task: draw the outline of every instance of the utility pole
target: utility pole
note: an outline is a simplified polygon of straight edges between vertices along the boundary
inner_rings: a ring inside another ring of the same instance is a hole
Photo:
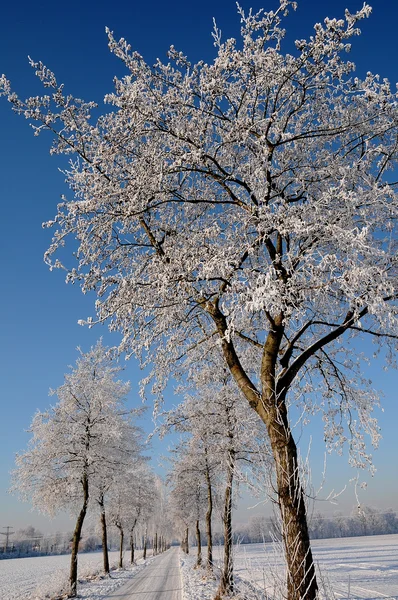
[[[7,530],[5,531],[7,532],[0,532],[1,535],[5,535],[6,536],[5,547],[4,552],[7,553],[9,542],[9,537],[15,533],[14,531],[10,531],[12,528],[12,526],[7,526],[2,528]]]

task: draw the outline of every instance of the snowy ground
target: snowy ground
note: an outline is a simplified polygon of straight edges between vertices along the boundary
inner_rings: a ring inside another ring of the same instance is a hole
[[[320,572],[320,580],[328,591],[326,596],[327,600],[398,600],[398,535],[320,540],[313,541],[314,557]],[[41,600],[54,594],[67,579],[70,556],[49,557],[5,560],[0,561],[0,600]],[[237,586],[241,589],[248,580],[260,590],[266,589],[268,596],[246,589],[245,596],[254,600],[277,599],[278,580],[284,579],[283,562],[280,552],[271,545],[251,544],[236,547],[234,557]],[[203,569],[193,570],[196,548],[191,548],[190,557],[181,554],[182,576],[184,588],[184,600],[213,600],[218,581],[207,577]],[[145,567],[141,565],[134,571],[113,571],[111,580],[94,581],[79,585],[79,597],[86,600],[100,600]],[[97,553],[79,555],[79,577],[84,580],[88,574],[101,570],[102,554]],[[222,558],[222,548],[215,548],[215,558]],[[111,562],[116,562],[117,553],[110,553]],[[203,548],[204,556],[207,548]]]
[[[356,599],[377,600],[398,600],[398,535],[320,540],[313,541],[314,556],[319,570],[319,582],[324,591],[323,597],[328,600]],[[234,557],[237,588],[242,591],[241,597],[250,598],[254,600],[277,599],[281,597],[278,593],[279,582],[284,579],[283,560],[279,549],[270,544],[251,544],[236,547]],[[194,564],[195,548],[191,548],[191,555],[188,559],[182,555],[182,571],[184,586],[184,600],[212,600],[217,586],[217,582],[206,579],[203,570],[190,571],[188,567]],[[222,554],[222,547],[215,549],[215,558],[220,561]],[[244,582],[250,582],[259,590],[266,593],[256,593],[252,586],[247,586]]]
[[[320,575],[319,580],[328,592],[326,598],[379,600],[383,598],[398,600],[398,535],[376,536],[321,540],[314,540],[312,544],[314,556]],[[235,572],[238,577],[252,582],[257,586],[268,591],[269,595],[278,597],[274,589],[278,587],[278,580],[284,578],[283,561],[280,550],[271,544],[250,544],[237,547],[235,553]]]
[[[29,558],[4,560],[0,560],[0,600],[40,600],[53,597],[67,584],[70,561],[70,554],[60,556],[38,557]],[[97,600],[102,598],[121,585],[134,574],[129,570],[124,571],[112,571],[112,579],[94,580],[78,585],[79,598]],[[78,555],[78,576],[80,580],[86,579],[91,575],[100,573],[102,569],[102,553],[90,553]],[[111,565],[116,565],[118,558],[118,552],[111,552],[109,556]],[[143,565],[133,568],[135,572],[142,569]],[[126,553],[125,559],[127,564],[129,559]]]

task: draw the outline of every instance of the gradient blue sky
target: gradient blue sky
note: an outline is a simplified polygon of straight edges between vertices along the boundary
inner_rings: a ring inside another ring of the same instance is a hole
[[[48,531],[47,521],[28,513],[28,507],[6,493],[15,452],[26,447],[28,436],[23,430],[27,428],[36,409],[44,409],[49,405],[48,390],[62,384],[67,365],[75,363],[77,345],[85,351],[102,335],[106,344],[117,344],[118,334],[109,335],[105,327],[88,330],[77,325],[77,320],[92,313],[93,297],[84,297],[78,288],[65,285],[62,272],[50,273],[41,258],[49,243],[52,232],[41,228],[42,222],[53,217],[57,201],[65,189],[62,176],[58,171],[59,159],[48,155],[49,136],[34,137],[25,120],[12,114],[4,99],[0,104],[1,159],[0,164],[1,230],[0,240],[1,282],[0,305],[1,324],[0,365],[1,412],[0,447],[0,528],[10,524],[16,529],[30,522]],[[104,94],[112,89],[112,76],[123,74],[122,64],[109,53],[104,29],[106,25],[119,37],[123,36],[150,62],[163,56],[172,43],[194,60],[211,60],[214,50],[210,36],[214,16],[225,37],[238,36],[239,22],[234,0],[204,0],[200,2],[164,1],[94,1],[59,3],[48,0],[33,3],[22,0],[18,2],[3,2],[0,11],[0,71],[5,73],[21,96],[42,93],[27,62],[27,56],[43,61],[72,94],[101,103]],[[375,456],[377,474],[361,497],[364,504],[398,509],[397,431],[398,413],[396,402],[397,373],[383,373],[380,365],[374,365],[371,373],[375,386],[384,392],[384,413],[379,414],[384,437]],[[394,82],[398,80],[398,38],[396,28],[398,20],[398,3],[394,0],[375,0],[372,18],[362,23],[362,36],[354,41],[351,58],[357,65],[360,77],[369,70],[387,77]],[[362,6],[361,0],[301,0],[297,13],[292,13],[287,20],[288,38],[295,39],[311,35],[313,24],[326,16],[343,17],[345,6],[352,12]],[[326,492],[332,488],[339,489],[356,473],[347,467],[345,458],[333,458],[328,461]],[[319,425],[311,430],[314,436],[312,458],[315,481],[324,464]],[[129,361],[124,375],[134,383],[130,403],[137,403],[136,384],[140,376],[136,362]],[[355,501],[352,485],[340,500],[339,509],[348,514]],[[241,0],[244,8],[276,8],[276,1]],[[158,456],[169,442],[153,440],[153,453]],[[151,430],[151,406],[142,426]],[[316,509],[329,510],[327,503],[321,503]],[[57,521],[55,526],[63,528],[65,521]],[[239,521],[247,517],[241,512]]]

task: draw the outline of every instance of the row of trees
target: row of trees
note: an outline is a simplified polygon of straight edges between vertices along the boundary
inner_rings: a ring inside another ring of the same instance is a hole
[[[381,510],[366,506],[362,506],[354,509],[350,515],[345,515],[339,511],[331,515],[326,515],[319,512],[312,514],[309,520],[309,531],[311,539],[322,539],[331,538],[394,534],[398,533],[398,515],[393,509]],[[234,543],[256,543],[271,542],[282,537],[277,520],[258,514],[251,517],[248,523],[237,524],[234,530]],[[215,543],[223,543],[222,535],[218,531],[214,536]]]
[[[380,433],[372,412],[379,398],[363,375],[356,337],[369,337],[386,352],[390,364],[395,364],[398,324],[398,222],[397,181],[391,173],[398,164],[397,92],[388,81],[368,73],[363,81],[353,75],[355,66],[345,58],[359,21],[372,12],[368,4],[356,13],[318,23],[310,40],[299,39],[293,52],[283,52],[284,34],[282,18],[296,2],[280,0],[277,10],[246,14],[239,8],[242,40],[223,40],[217,26],[213,32],[216,54],[213,62],[193,64],[171,46],[167,61],[150,65],[125,42],[108,31],[109,48],[124,64],[128,74],[122,79],[115,78],[115,90],[104,98],[109,105],[95,122],[92,117],[95,104],[66,94],[53,73],[41,63],[30,62],[47,93],[21,100],[3,75],[0,88],[16,112],[31,120],[36,134],[49,130],[54,137],[52,152],[74,156],[64,174],[74,197],[61,201],[54,219],[46,224],[56,230],[45,260],[54,268],[67,268],[54,256],[70,238],[78,264],[68,270],[67,280],[97,294],[96,315],[85,323],[105,322],[123,335],[118,350],[137,357],[152,370],[145,383],[151,382],[159,400],[170,376],[182,380],[216,353],[221,358],[216,385],[226,370],[246,402],[243,430],[255,415],[264,430],[264,444],[270,448],[286,563],[286,597],[290,600],[316,600],[318,587],[310,543],[305,493],[293,422],[306,423],[313,413],[322,412],[328,449],[348,447],[351,463],[362,468],[372,462],[365,443],[365,433],[376,446]],[[230,492],[241,450],[229,444],[235,433],[225,442],[225,528],[229,527]],[[78,485],[89,489],[89,472]],[[218,413],[209,418],[215,427]]]
[[[97,512],[101,525],[104,572],[109,575],[108,540],[107,522],[118,529],[120,536],[120,552],[119,567],[123,566],[124,539],[128,534],[131,550],[131,562],[134,562],[135,535],[139,528],[145,527],[144,555],[146,551],[147,528],[150,521],[155,528],[164,522],[164,501],[161,482],[156,479],[147,465],[147,459],[143,454],[143,434],[134,421],[139,411],[126,409],[125,401],[130,386],[116,377],[121,370],[109,357],[101,341],[86,354],[81,353],[74,369],[65,376],[65,383],[52,392],[58,399],[58,403],[45,412],[36,412],[29,431],[32,435],[27,451],[16,456],[17,467],[13,474],[13,489],[25,500],[30,500],[35,508],[44,513],[54,515],[57,511],[68,509],[77,519],[71,542],[70,597],[75,597],[77,593],[77,559],[84,521],[89,510]],[[165,530],[159,530],[164,540]],[[155,552],[159,549],[156,542]]]
[[[213,531],[212,522],[214,508],[221,519],[223,529],[224,557],[218,593],[219,597],[233,592],[233,541],[232,512],[237,485],[243,483],[257,493],[264,467],[269,464],[270,451],[265,442],[265,431],[263,425],[253,412],[247,412],[244,400],[227,370],[220,368],[220,360],[216,353],[208,354],[206,364],[185,381],[185,387],[191,388],[183,402],[164,416],[162,434],[171,430],[178,432],[182,437],[180,444],[174,449],[169,476],[170,489],[170,501],[175,517],[182,531],[182,548],[188,553],[189,530],[193,530],[196,540],[197,553],[196,566],[200,566],[204,561],[207,569],[213,571]],[[207,554],[203,562],[201,522],[205,523]]]

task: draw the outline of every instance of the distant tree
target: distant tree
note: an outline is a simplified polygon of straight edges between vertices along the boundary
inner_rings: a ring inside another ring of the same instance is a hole
[[[260,459],[263,464],[269,456],[269,450],[264,442],[264,426],[253,412],[247,412],[247,405],[238,388],[227,371],[220,368],[220,359],[218,355],[209,354],[205,363],[199,365],[198,370],[192,374],[190,384],[193,388],[180,405],[169,412],[165,420],[166,428],[174,427],[178,431],[190,433],[190,440],[179,449],[180,458],[174,466],[173,471],[178,480],[178,487],[182,487],[181,493],[182,501],[186,507],[191,506],[196,517],[193,521],[197,532],[201,513],[198,504],[203,505],[205,501],[204,491],[207,487],[207,501],[206,522],[213,502],[213,490],[217,481],[217,490],[223,497],[221,510],[224,533],[224,558],[221,573],[219,595],[233,593],[233,571],[232,548],[233,539],[232,514],[235,480],[241,478],[246,484],[249,480],[250,468]],[[210,554],[212,545],[211,535],[207,535]],[[208,567],[213,562],[208,556]]]
[[[142,453],[144,448],[142,430],[131,422],[131,418],[143,411],[135,410],[124,413],[118,437],[107,446],[107,460],[97,472],[93,478],[93,486],[92,495],[97,502],[100,514],[102,541],[104,572],[109,574],[109,560],[108,553],[106,511],[106,505],[112,495],[117,492],[121,485],[130,486],[130,505],[129,514],[135,506],[133,501],[134,495],[134,487],[138,484],[137,480],[144,475],[144,466],[147,459]],[[124,418],[129,415],[130,419]]]
[[[155,389],[160,395],[169,376],[189,371],[191,361],[217,345],[248,404],[266,424],[273,453],[287,567],[286,593],[289,600],[316,600],[318,588],[308,533],[307,515],[296,446],[288,411],[296,403],[305,414],[323,411],[326,440],[329,449],[348,443],[352,463],[363,465],[370,461],[362,434],[367,433],[376,445],[380,435],[372,411],[379,398],[361,378],[359,353],[349,345],[350,338],[369,336],[387,350],[388,359],[394,364],[398,324],[397,303],[398,185],[392,173],[398,162],[396,103],[398,96],[387,80],[368,73],[363,81],[353,75],[355,65],[343,57],[358,31],[357,23],[372,12],[367,3],[356,13],[318,23],[310,40],[298,39],[295,50],[283,51],[284,33],[280,20],[296,2],[281,0],[275,11],[244,14],[240,8],[241,40],[222,40],[219,29],[213,30],[217,54],[213,62],[193,64],[172,46],[167,61],[150,66],[128,44],[109,33],[109,47],[129,71],[123,79],[115,79],[115,91],[105,97],[110,106],[94,124],[90,121],[95,104],[69,96],[44,64],[31,62],[47,93],[21,101],[3,76],[0,87],[16,111],[35,123],[35,134],[47,129],[56,137],[51,152],[76,156],[65,175],[75,197],[59,204],[56,218],[47,225],[57,228],[45,260],[53,267],[64,266],[51,258],[69,236],[78,246],[76,267],[69,270],[68,281],[80,283],[84,292],[96,290],[97,320],[123,332],[120,350],[139,355],[145,364],[154,364]]]
[[[130,484],[130,497],[128,509],[128,524],[130,539],[130,560],[131,564],[135,563],[135,533],[139,525],[143,524],[151,516],[155,509],[155,497],[156,493],[154,477],[151,471],[143,464],[140,469],[136,471],[133,479]]]
[[[196,442],[192,438],[184,443],[180,443],[173,451],[173,456],[171,460],[171,469],[168,476],[168,481],[171,487],[170,499],[175,512],[179,517],[184,520],[187,526],[194,525],[195,529],[197,551],[196,568],[202,564],[201,538],[200,523],[204,516],[206,508],[208,493],[206,482],[201,464],[200,456],[198,457]],[[184,551],[187,552],[186,545],[188,541],[187,537],[184,537]]]
[[[147,467],[141,457],[137,457],[132,463],[125,462],[124,468],[119,468],[113,479],[107,494],[107,509],[110,521],[118,529],[119,535],[119,568],[123,568],[123,561],[125,537],[126,533],[130,532],[131,562],[134,562],[134,531],[137,523],[144,519],[148,519],[153,514],[156,495],[155,483],[155,479],[153,475]]]
[[[112,467],[111,450],[124,433],[128,416],[123,402],[130,386],[114,378],[121,370],[107,358],[106,348],[99,342],[87,354],[82,353],[73,370],[65,376],[65,383],[51,393],[58,397],[58,403],[45,412],[36,412],[29,431],[32,435],[27,451],[16,456],[17,467],[13,474],[13,491],[18,493],[24,500],[30,500],[35,508],[44,513],[53,514],[62,509],[68,508],[77,518],[72,543],[69,597],[77,597],[77,557],[82,528],[89,504],[91,488],[100,472],[105,473]]]

